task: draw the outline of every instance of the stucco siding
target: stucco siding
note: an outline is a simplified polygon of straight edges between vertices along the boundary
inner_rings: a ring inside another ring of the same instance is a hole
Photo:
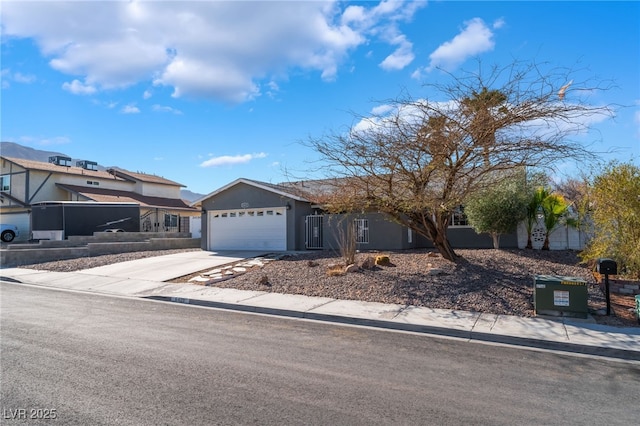
[[[202,208],[208,210],[219,210],[236,209],[245,208],[242,203],[247,203],[249,208],[272,207],[285,207],[288,201],[291,206],[293,201],[286,197],[243,183],[239,183],[217,194],[212,197],[202,201]]]
[[[209,198],[202,201],[203,216],[202,225],[202,246],[205,250],[209,244],[208,221],[206,217],[211,211],[277,207],[287,207],[286,218],[286,242],[287,250],[304,250],[304,233],[300,234],[298,230],[298,224],[304,221],[304,217],[311,210],[307,203],[299,202],[291,198],[250,185],[241,182],[216,194]]]
[[[493,241],[490,235],[485,233],[481,234],[476,233],[472,228],[460,227],[450,227],[447,231],[448,238],[453,248],[461,248],[476,249],[493,248]],[[511,234],[505,234],[500,236],[500,248],[517,248],[518,246],[517,234],[515,232]]]
[[[409,248],[406,239],[406,228],[396,223],[386,219],[384,215],[380,213],[369,213],[365,214],[325,215],[324,228],[324,249],[339,250],[342,243],[340,240],[346,236],[347,225],[356,219],[368,219],[368,243],[357,243],[357,250],[399,250]]]

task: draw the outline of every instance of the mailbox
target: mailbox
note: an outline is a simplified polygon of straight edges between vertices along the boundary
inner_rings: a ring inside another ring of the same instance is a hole
[[[614,260],[605,258],[600,258],[597,262],[597,272],[604,275],[617,275],[617,264]]]

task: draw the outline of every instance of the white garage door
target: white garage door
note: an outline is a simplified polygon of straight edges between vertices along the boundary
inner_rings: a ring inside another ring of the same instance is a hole
[[[218,211],[209,211],[208,233],[209,250],[267,250],[282,251],[286,250],[286,208],[266,208],[262,209],[253,209]]]

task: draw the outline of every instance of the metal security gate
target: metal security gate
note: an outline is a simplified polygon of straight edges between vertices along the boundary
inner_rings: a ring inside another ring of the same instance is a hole
[[[305,239],[305,247],[308,249],[323,249],[323,215],[308,215],[305,219],[305,226],[306,230]]]
[[[170,211],[162,209],[155,209],[147,212],[140,217],[140,232],[180,232],[180,216],[172,213]]]

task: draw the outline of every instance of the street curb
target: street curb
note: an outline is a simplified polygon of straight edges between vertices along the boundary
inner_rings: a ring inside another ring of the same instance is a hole
[[[248,305],[168,296],[143,296],[140,298],[164,302],[176,303],[238,311],[328,322],[342,324],[365,326],[376,328],[387,329],[466,339],[473,341],[488,342],[578,354],[612,358],[634,361],[640,361],[640,351],[612,348],[598,347],[567,342],[557,342],[545,340],[453,329],[435,326],[411,324],[380,320],[333,315]]]

